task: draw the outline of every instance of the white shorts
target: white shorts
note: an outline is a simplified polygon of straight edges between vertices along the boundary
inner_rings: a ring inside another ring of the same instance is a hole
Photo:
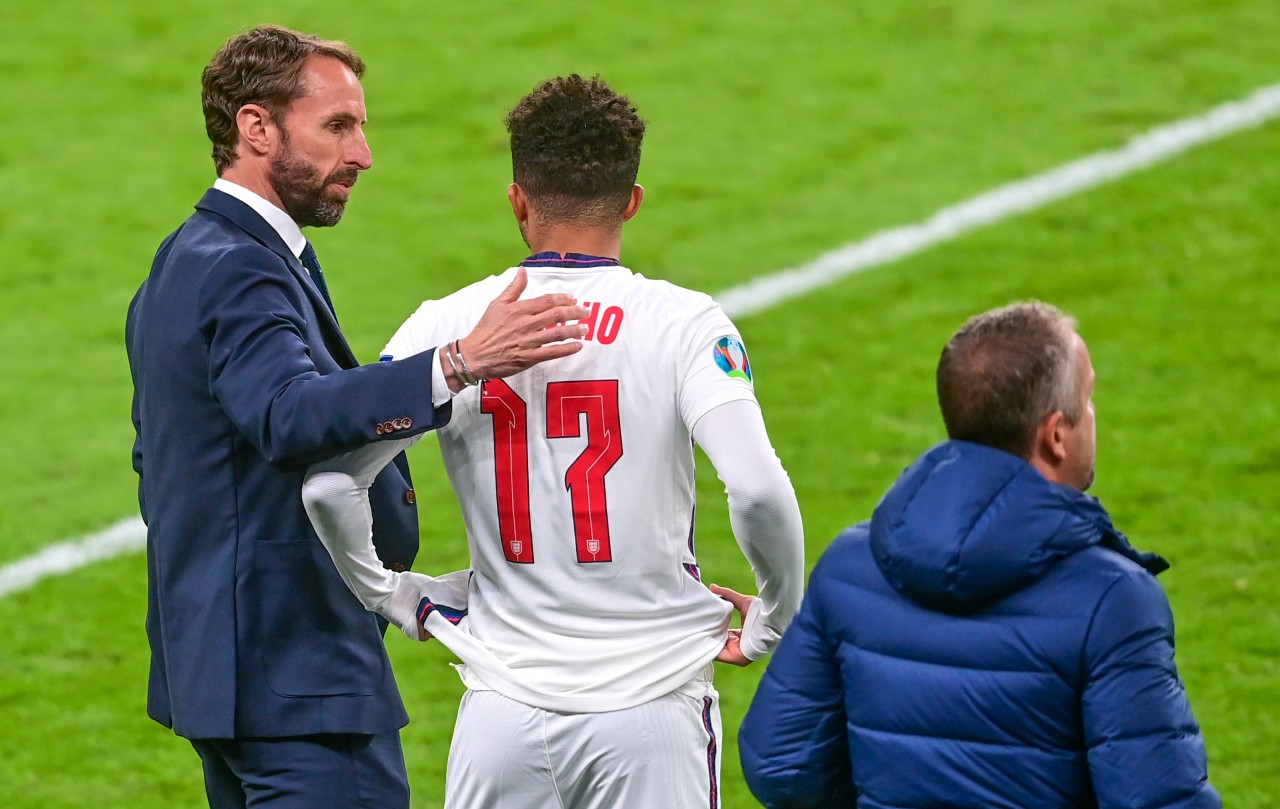
[[[633,708],[611,712],[571,714],[540,710],[492,691],[468,690],[462,698],[450,750],[446,782],[446,809],[719,809],[721,722],[718,695],[705,676],[686,687]]]

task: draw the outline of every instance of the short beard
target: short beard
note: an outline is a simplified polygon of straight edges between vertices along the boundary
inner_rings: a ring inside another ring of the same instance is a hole
[[[281,126],[281,150],[270,158],[268,179],[286,211],[299,226],[330,227],[339,223],[345,210],[346,199],[326,195],[327,186],[332,183],[354,183],[358,173],[358,168],[341,169],[322,179],[317,168],[293,152],[287,132]]]

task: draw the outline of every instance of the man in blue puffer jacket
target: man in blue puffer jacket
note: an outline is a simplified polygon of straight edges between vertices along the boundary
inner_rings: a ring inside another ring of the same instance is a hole
[[[1221,799],[1207,780],[1205,746],[1174,664],[1174,626],[1167,598],[1154,576],[1169,566],[1160,557],[1135,551],[1096,499],[1082,493],[1093,481],[1095,446],[1092,364],[1072,318],[1041,302],[996,309],[969,321],[944,348],[937,375],[939,401],[950,440],[921,455],[884,496],[870,520],[850,528],[835,541],[814,568],[803,605],[776,651],[739,733],[743,767],[750,789],[768,807],[944,808],[1221,807]]]

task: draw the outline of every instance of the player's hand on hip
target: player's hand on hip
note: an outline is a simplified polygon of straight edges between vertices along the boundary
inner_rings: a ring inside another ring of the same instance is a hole
[[[544,361],[568,356],[582,349],[581,337],[586,333],[587,325],[579,323],[566,324],[586,317],[588,313],[571,295],[562,293],[548,294],[526,300],[518,300],[527,285],[527,271],[521,266],[510,285],[492,301],[471,333],[459,341],[459,348],[473,376],[479,379],[499,378],[509,376]]]
[[[745,667],[753,662],[741,651],[741,629],[730,629],[724,646],[715,658],[715,661]]]
[[[720,653],[716,656],[715,660],[743,667],[750,665],[753,661],[744,654],[741,648],[741,629],[730,629],[725,644]],[[738,614],[740,623],[744,622],[752,603],[758,599],[753,596],[749,596],[712,583],[709,587],[711,592],[730,603]]]
[[[393,595],[378,608],[378,612],[390,623],[396,626],[409,638],[422,641],[429,640],[432,636],[425,628],[422,621],[417,615],[417,607],[424,595],[426,586],[432,582],[432,578],[413,571],[392,572],[386,573],[395,581]]]

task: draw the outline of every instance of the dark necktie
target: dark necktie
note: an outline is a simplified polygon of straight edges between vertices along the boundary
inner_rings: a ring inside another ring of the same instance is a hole
[[[308,240],[300,256],[302,264],[308,271],[326,303],[336,319],[336,315],[329,291],[314,248]]]

